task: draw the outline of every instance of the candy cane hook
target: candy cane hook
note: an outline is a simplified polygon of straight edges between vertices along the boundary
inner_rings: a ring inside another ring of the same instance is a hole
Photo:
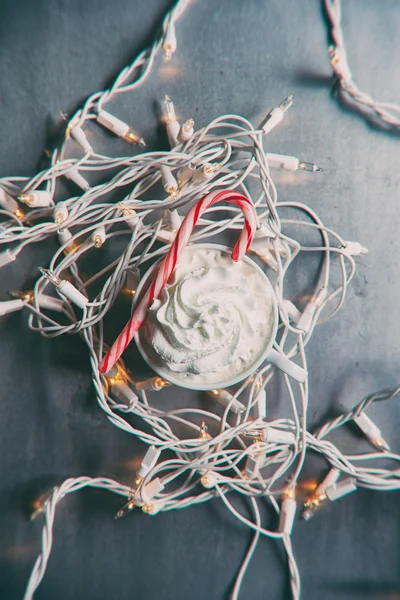
[[[145,320],[149,309],[154,299],[159,297],[163,288],[174,271],[179,258],[193,230],[201,215],[210,207],[219,202],[228,202],[234,204],[242,210],[244,217],[244,227],[232,251],[232,259],[236,262],[242,258],[250,246],[256,229],[257,217],[253,202],[248,198],[232,190],[215,191],[208,194],[190,209],[183,221],[165,258],[158,268],[157,273],[148,289],[136,307],[130,319],[100,364],[99,369],[102,374],[106,373],[113,367]]]

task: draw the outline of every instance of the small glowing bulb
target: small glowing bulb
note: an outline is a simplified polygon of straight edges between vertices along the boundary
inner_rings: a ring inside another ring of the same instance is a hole
[[[171,186],[165,189],[169,197],[168,199],[172,199],[175,200],[179,198],[179,193],[178,188],[174,186]]]
[[[285,112],[292,106],[294,98],[294,94],[290,94],[289,96],[285,98],[279,106],[279,109]]]
[[[187,141],[193,136],[194,132],[194,120],[190,118],[182,125],[179,131],[178,136],[178,140],[181,142],[185,142]]]
[[[136,476],[133,484],[132,489],[135,491],[139,490],[144,480],[144,478],[140,476]]]
[[[316,165],[317,164],[301,161],[300,161],[298,165],[298,169],[300,170],[312,172],[322,172],[323,168]]]
[[[265,248],[264,250],[254,250],[255,254],[265,263],[267,267],[276,272],[278,271],[278,264],[276,259],[273,255],[269,250]]]
[[[164,60],[166,63],[170,62],[170,61],[172,57],[172,52],[171,45],[169,44],[165,44],[163,48],[164,56]]]
[[[128,218],[128,217],[132,216],[133,212],[134,212],[131,208],[127,206],[121,201],[120,202],[119,200],[118,205],[124,217]]]
[[[69,215],[67,205],[63,202],[59,202],[56,206],[53,213],[54,220],[56,225],[61,225],[67,220]]]
[[[25,215],[23,211],[19,208],[15,210],[13,214],[19,219],[21,220]]]
[[[17,201],[10,195],[1,187],[0,188],[0,208],[13,213],[15,214],[16,212],[19,208]]]
[[[129,270],[128,270],[126,275],[125,286],[126,286],[124,290],[125,291],[129,293],[129,295],[133,296],[136,294],[136,290],[139,284],[140,280],[140,270],[137,268]]]
[[[168,387],[172,385],[170,382],[159,377],[156,377],[155,382],[157,389],[162,389],[166,387]]]
[[[193,171],[192,178],[193,182],[201,182],[208,179],[212,178],[218,171],[221,168],[219,164],[213,163],[206,163],[200,168]]]
[[[146,143],[143,138],[137,135],[133,132],[130,129],[125,135],[124,137],[127,141],[131,143],[140,145],[141,147],[145,147]]]
[[[44,277],[58,289],[60,286],[62,282],[62,280],[58,277],[51,271],[47,269],[40,267],[38,267],[39,270]]]
[[[132,512],[136,505],[135,501],[131,498],[117,513],[114,518],[117,520],[122,518],[129,514],[131,512]]]
[[[92,241],[95,248],[100,248],[104,243],[106,239],[106,231],[104,226],[99,226],[101,227],[96,228],[94,232],[92,233],[91,238]]]
[[[178,183],[171,170],[168,166],[164,165],[160,165],[159,168],[161,173],[162,183],[164,189],[171,198],[176,199],[178,196]]]
[[[18,199],[22,202],[28,205],[28,206],[32,203],[34,199],[33,194],[25,193],[18,195]]]
[[[327,476],[313,494],[308,498],[304,504],[305,509],[303,513],[303,519],[310,520],[321,506],[328,501],[333,502],[357,490],[355,479],[351,477],[338,481],[340,473],[337,469],[332,469]]]
[[[31,505],[32,510],[30,515],[30,519],[32,520],[36,519],[39,515],[45,511],[47,502],[51,497],[51,496],[53,492],[51,489],[51,491],[43,494],[33,501]]]
[[[165,380],[160,377],[154,377],[146,380],[134,383],[137,390],[144,390],[159,391],[164,388],[172,385],[171,383]]]
[[[275,126],[279,124],[282,120],[285,112],[289,109],[293,102],[294,96],[293,94],[283,100],[281,104],[277,107],[272,109],[268,114],[261,124],[259,128],[263,130],[264,134],[270,133]]]
[[[32,302],[34,297],[33,295],[33,291],[10,291],[9,294],[13,297],[26,301],[30,304]]]
[[[128,226],[133,230],[136,228],[140,220],[138,215],[134,209],[122,202],[118,202],[118,205],[125,219]]]
[[[325,492],[321,492],[320,494],[313,494],[305,501],[304,506],[305,510],[304,510],[302,515],[304,520],[309,521],[314,515],[314,514],[327,499]]]
[[[41,500],[35,500],[32,504],[32,511],[30,517],[31,520],[35,520],[39,514],[43,513],[44,511],[44,505],[39,501]]]
[[[189,132],[193,129],[194,125],[194,120],[190,118],[183,124],[182,128],[185,133]]]
[[[127,379],[126,373],[124,368],[123,368],[121,364],[117,363],[104,375],[109,384],[112,385],[120,381],[126,381]]]
[[[209,439],[210,437],[209,433],[208,432],[208,428],[205,422],[203,421],[201,424],[200,428],[199,437],[202,439]]]
[[[19,195],[18,198],[20,201],[28,205],[29,207],[33,208],[50,207],[52,200],[51,194],[44,190],[36,190],[32,192],[25,192]]]
[[[361,430],[367,438],[371,444],[375,446],[378,450],[382,450],[389,451],[390,447],[387,443],[383,438],[380,430],[375,424],[372,420],[365,412],[361,412],[360,414],[353,417],[353,421]]]
[[[206,488],[209,489],[213,488],[216,485],[217,481],[217,475],[214,471],[210,470],[209,470],[201,477],[200,481],[201,485]]]
[[[380,437],[381,438],[371,439],[370,441],[377,449],[381,450],[390,451],[390,447],[388,443],[382,438]]]
[[[177,46],[177,42],[175,33],[175,29],[173,21],[170,21],[164,38],[163,47],[164,62],[168,63],[171,59],[173,54],[176,50]]]
[[[219,165],[210,163],[204,166],[204,174],[209,175],[211,175],[218,171],[220,167]]]
[[[295,499],[296,494],[295,493],[295,488],[292,487],[290,488],[284,492],[283,497],[287,499]]]

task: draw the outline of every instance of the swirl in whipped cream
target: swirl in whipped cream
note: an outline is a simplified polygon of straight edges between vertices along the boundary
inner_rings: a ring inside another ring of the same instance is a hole
[[[166,367],[184,382],[211,384],[230,379],[247,370],[263,353],[270,339],[274,322],[273,300],[269,286],[260,272],[251,264],[245,261],[233,262],[228,251],[201,248],[187,247],[180,258],[171,283],[165,286],[159,299],[153,301],[145,326],[145,336],[164,368]]]

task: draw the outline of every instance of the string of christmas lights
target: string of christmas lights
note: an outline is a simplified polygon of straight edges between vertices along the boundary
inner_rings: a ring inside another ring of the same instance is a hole
[[[400,461],[364,410],[373,402],[391,399],[400,389],[373,394],[315,432],[308,431],[308,380],[297,382],[268,362],[262,365],[234,389],[215,389],[205,393],[208,410],[188,406],[165,411],[152,407],[152,396],[171,384],[158,376],[140,382],[120,358],[114,368],[102,376],[98,367],[108,348],[104,338],[103,319],[124,290],[133,296],[147,266],[166,254],[183,217],[198,199],[213,190],[233,189],[253,200],[257,213],[257,231],[249,252],[266,270],[278,300],[280,323],[275,348],[307,372],[306,348],[316,328],[339,312],[356,269],[355,259],[368,251],[358,242],[346,240],[324,224],[312,208],[299,202],[280,202],[272,176],[272,168],[318,173],[322,168],[298,158],[264,151],[265,138],[282,120],[294,101],[289,95],[256,127],[240,115],[224,115],[197,129],[190,115],[183,124],[178,121],[172,101],[167,95],[163,104],[170,151],[147,151],[141,135],[104,108],[115,94],[134,91],[157,63],[160,50],[168,62],[176,50],[175,24],[188,3],[180,0],[166,17],[158,40],[120,72],[110,89],[93,94],[72,117],[64,117],[65,139],[49,155],[49,166],[32,177],[9,177],[0,179],[0,268],[12,268],[24,248],[52,237],[59,240],[59,247],[46,266],[39,265],[40,275],[32,290],[13,292],[14,299],[0,303],[0,315],[27,309],[29,327],[46,337],[78,333],[88,348],[97,402],[112,424],[142,441],[148,447],[130,487],[107,478],[78,477],[66,480],[36,502],[33,516],[44,513],[42,548],[26,588],[25,600],[30,600],[44,576],[51,551],[54,520],[58,503],[67,495],[88,486],[104,489],[123,497],[117,520],[138,508],[151,517],[162,511],[176,510],[218,498],[235,517],[255,532],[236,579],[232,597],[237,600],[247,568],[262,535],[283,545],[287,554],[292,597],[297,600],[301,594],[300,577],[291,545],[291,534],[303,493],[299,480],[308,450],[325,458],[328,471],[304,500],[303,516],[308,521],[324,503],[336,501],[361,487],[379,490],[399,489],[399,471],[375,467],[380,457]],[[236,206],[214,206],[200,217],[190,241],[206,240],[243,229],[243,215]],[[286,280],[296,269],[296,256],[307,251],[323,257],[316,286],[305,305],[286,295]],[[85,133],[85,124],[92,120],[129,142],[135,153],[115,158],[96,153]],[[350,456],[325,439],[330,431],[354,421],[376,449],[372,452]],[[281,378],[292,412],[274,421],[267,418],[268,390],[275,379]],[[81,274],[82,258],[106,249],[114,256],[107,266],[87,277]],[[76,184],[77,195],[62,198],[59,183],[64,176]],[[238,494],[249,501],[252,517],[243,516],[234,503]],[[277,519],[274,530],[263,525],[260,509],[265,507]],[[322,243],[311,246],[305,241],[312,230],[318,233]],[[340,282],[332,275],[333,265],[341,270]],[[299,240],[287,234],[295,224]],[[130,415],[143,424],[143,429],[131,424]],[[82,154],[76,158],[65,158],[67,151]],[[102,183],[91,183],[99,173]],[[338,2],[326,3],[337,10]]]
[[[389,102],[379,102],[375,100],[368,94],[360,90],[355,82],[348,63],[347,54],[341,23],[342,10],[340,0],[324,0],[325,10],[329,26],[329,30],[332,43],[329,48],[330,60],[336,81],[336,88],[340,97],[351,103],[359,113],[381,127],[390,131],[396,131],[400,126],[400,105]]]

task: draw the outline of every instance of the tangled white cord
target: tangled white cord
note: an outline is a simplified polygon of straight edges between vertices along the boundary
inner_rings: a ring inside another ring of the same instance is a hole
[[[57,235],[61,244],[31,292],[16,293],[17,299],[0,303],[0,314],[26,308],[29,312],[29,327],[47,337],[79,332],[88,347],[97,401],[113,425],[131,434],[149,446],[131,488],[107,478],[71,477],[40,500],[37,512],[45,512],[41,552],[33,568],[24,599],[30,600],[43,578],[51,551],[53,524],[57,505],[66,495],[89,486],[108,490],[127,499],[117,516],[122,517],[138,506],[148,515],[183,508],[219,497],[230,512],[255,533],[236,579],[232,597],[237,600],[247,568],[261,536],[282,542],[287,552],[292,598],[300,599],[301,585],[290,537],[299,498],[305,500],[304,518],[309,519],[325,501],[335,501],[360,487],[381,490],[399,489],[400,470],[377,469],[374,462],[382,456],[399,462],[400,456],[391,452],[381,433],[363,411],[371,402],[391,399],[400,388],[369,396],[345,414],[325,424],[317,433],[307,430],[308,379],[303,383],[295,382],[266,362],[238,387],[209,393],[210,410],[188,407],[165,411],[154,408],[147,393],[160,392],[169,383],[158,377],[138,382],[122,362],[104,378],[98,368],[105,351],[103,319],[125,287],[134,294],[142,266],[165,254],[182,216],[197,198],[214,189],[234,188],[254,200],[260,225],[253,251],[267,268],[278,301],[280,322],[275,348],[307,369],[305,349],[317,324],[322,324],[339,312],[356,269],[354,257],[367,252],[359,243],[346,241],[326,226],[310,206],[297,202],[280,202],[269,167],[314,171],[321,170],[294,157],[265,153],[263,139],[281,120],[293,101],[291,96],[272,109],[258,129],[240,115],[223,115],[196,132],[191,118],[181,127],[176,119],[171,100],[166,98],[166,124],[172,150],[145,152],[115,158],[99,154],[92,149],[82,127],[92,119],[142,148],[143,140],[124,123],[103,110],[115,94],[131,91],[147,77],[161,48],[167,61],[176,49],[175,23],[188,1],[180,0],[165,19],[161,38],[120,73],[110,89],[92,95],[68,122],[64,142],[50,154],[50,166],[32,178],[14,177],[0,179],[0,213],[3,218],[0,231],[0,268],[14,261],[26,246]],[[285,279],[296,267],[295,258],[302,252],[321,253],[322,265],[315,290],[301,310],[285,296]],[[202,240],[242,228],[244,219],[238,208],[216,206],[200,221],[192,240]],[[350,421],[355,421],[378,451],[359,455],[344,455],[336,445],[324,439],[329,432]],[[305,498],[299,479],[308,449],[324,456],[330,469],[321,483]],[[266,418],[266,388],[280,375],[291,406],[291,415],[268,422]],[[114,251],[114,258],[107,266],[84,281],[79,272],[80,259],[106,245]],[[81,189],[81,194],[54,202],[62,176],[71,178]],[[285,230],[295,224],[300,234],[315,230],[321,236],[321,245],[311,246],[288,235]],[[265,505],[280,517],[275,531],[262,525],[260,507]],[[236,494],[248,499],[253,518],[246,518],[234,504]],[[66,149],[72,150],[74,140],[84,152],[80,158],[64,158]],[[152,433],[132,426],[124,415],[136,415]],[[103,182],[91,187],[86,178],[101,173]],[[341,279],[335,283],[330,265],[339,264]],[[59,297],[49,294],[50,281],[56,287]],[[188,433],[184,438],[173,429],[177,425]],[[111,241],[123,238],[123,251]],[[174,454],[174,458],[161,459],[164,451]],[[25,212],[14,196],[31,209]],[[60,319],[48,315],[50,310],[59,312]],[[101,290],[95,295],[90,293],[94,284]],[[219,411],[212,398],[225,408]],[[331,9],[339,4],[327,2]]]
[[[400,127],[400,105],[393,103],[376,101],[369,95],[358,88],[353,78],[347,59],[347,54],[341,26],[341,5],[340,0],[324,0],[326,13],[329,22],[332,45],[329,50],[330,51],[331,65],[337,79],[338,85],[339,93],[348,98],[352,102],[359,112],[384,128],[396,130]]]

